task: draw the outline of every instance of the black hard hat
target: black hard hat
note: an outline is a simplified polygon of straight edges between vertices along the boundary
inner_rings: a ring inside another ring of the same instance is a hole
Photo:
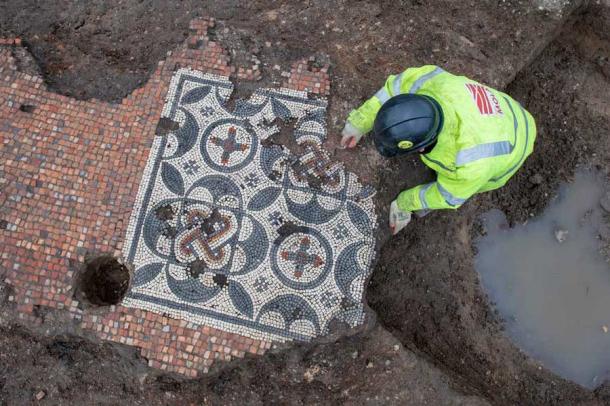
[[[380,108],[375,120],[373,130],[373,139],[376,147],[381,155],[389,157],[411,153],[427,147],[435,142],[443,124],[443,112],[438,102],[429,96],[413,94],[402,94],[391,98]]]

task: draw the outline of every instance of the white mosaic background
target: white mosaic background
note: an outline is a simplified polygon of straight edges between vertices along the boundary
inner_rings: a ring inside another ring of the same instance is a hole
[[[134,283],[123,305],[161,313],[259,339],[282,341],[289,339],[306,340],[325,333],[331,320],[340,320],[353,326],[363,321],[363,286],[370,269],[375,243],[372,233],[376,226],[371,188],[362,186],[355,176],[329,160],[321,145],[326,136],[325,122],[326,100],[308,98],[307,93],[286,89],[260,89],[247,101],[239,101],[231,113],[223,106],[234,88],[228,78],[182,69],[173,77],[162,116],[179,123],[179,128],[164,136],[156,136],[141,183],[127,232],[124,256],[135,265]],[[267,138],[280,131],[274,120],[296,118],[294,136],[307,152],[298,158],[282,146],[272,144]]]

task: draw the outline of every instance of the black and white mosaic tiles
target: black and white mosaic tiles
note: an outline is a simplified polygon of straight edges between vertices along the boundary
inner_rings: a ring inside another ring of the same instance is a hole
[[[361,186],[355,175],[330,160],[320,146],[326,135],[325,118],[327,104],[325,100],[309,98],[307,93],[286,89],[258,89],[249,100],[237,102],[233,112],[224,106],[234,88],[228,78],[182,69],[173,76],[163,113],[164,120],[176,123],[171,130],[155,138],[141,183],[127,232],[124,255],[135,267],[133,283],[123,305],[161,313],[258,339],[281,341],[292,339],[306,340],[325,333],[331,320],[339,320],[355,326],[363,319],[363,286],[369,272],[374,251],[373,232],[376,226],[372,188]],[[284,147],[266,140],[280,129],[274,123],[279,119],[296,118],[294,136],[306,151],[301,157],[294,156]]]

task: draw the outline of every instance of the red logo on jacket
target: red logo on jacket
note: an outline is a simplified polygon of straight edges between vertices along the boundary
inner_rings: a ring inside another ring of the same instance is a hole
[[[481,85],[469,83],[465,85],[470,92],[473,99],[481,115],[502,115],[503,112],[500,106],[497,98],[490,90],[485,87]]]

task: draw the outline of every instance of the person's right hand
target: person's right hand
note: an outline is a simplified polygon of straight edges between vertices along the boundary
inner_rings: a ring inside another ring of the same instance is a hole
[[[359,141],[360,141],[364,134],[347,121],[342,131],[341,146],[343,148],[352,148],[356,146]]]
[[[396,235],[396,234],[410,223],[411,219],[411,212],[405,212],[399,208],[396,200],[393,200],[390,206],[389,224],[392,235]]]

